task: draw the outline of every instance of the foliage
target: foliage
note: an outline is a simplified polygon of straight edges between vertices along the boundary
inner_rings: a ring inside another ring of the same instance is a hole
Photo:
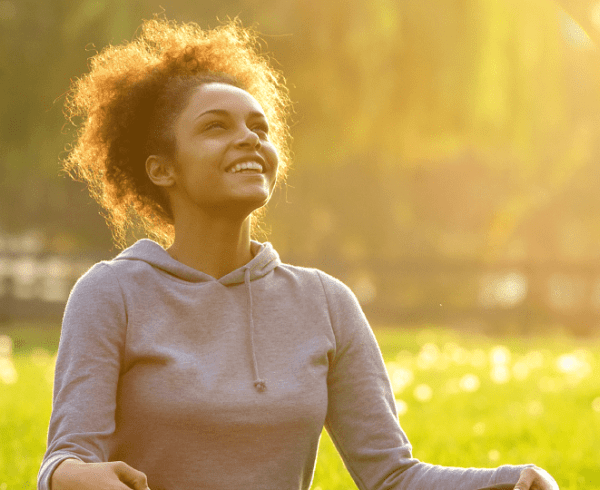
[[[109,231],[83,186],[58,174],[58,157],[74,135],[60,112],[70,81],[85,73],[87,58],[106,45],[132,39],[142,20],[164,10],[166,17],[212,27],[228,17],[239,16],[245,26],[255,26],[264,39],[264,48],[287,78],[296,110],[292,129],[294,157],[287,185],[276,192],[267,215],[265,239],[271,240],[284,260],[310,266],[332,264],[350,269],[365,268],[365,275],[373,275],[375,256],[392,264],[415,259],[434,262],[461,260],[493,263],[578,263],[593,271],[600,258],[600,193],[596,192],[600,175],[600,83],[599,52],[578,25],[560,8],[561,4],[599,41],[600,7],[590,0],[427,0],[417,2],[386,0],[331,1],[293,0],[195,2],[172,0],[165,11],[158,0],[80,0],[0,0],[0,231],[43,230],[49,238],[47,248],[74,253],[93,248],[103,256],[112,255]],[[391,284],[390,276],[376,278],[376,283]],[[398,299],[400,291],[389,289],[385,294]],[[450,297],[435,297],[435,303],[447,304]],[[588,297],[597,293],[593,284]]]
[[[597,224],[592,209],[600,204],[592,183],[597,177],[599,91],[597,53],[582,41],[573,41],[576,25],[551,0],[432,0],[420,2],[371,1],[343,2],[268,1],[260,6],[241,0],[230,0],[206,5],[175,0],[165,12],[168,17],[214,27],[220,18],[239,16],[246,25],[255,25],[265,38],[265,51],[273,55],[288,78],[297,111],[294,129],[296,159],[288,186],[274,201],[267,225],[279,250],[309,259],[325,244],[338,254],[358,246],[393,255],[450,254],[440,244],[450,235],[471,256],[506,256],[518,249],[528,257],[561,254],[565,223],[576,217],[582,230],[576,238],[582,244],[576,258],[589,258],[598,249]],[[142,19],[162,11],[159,0],[115,1],[0,1],[0,156],[1,206],[0,227],[13,230],[41,227],[52,237],[70,236],[74,245],[109,248],[109,235],[81,186],[58,177],[57,158],[72,136],[61,133],[63,96],[71,80],[85,72],[87,56],[106,45],[132,38]],[[551,240],[538,240],[526,229],[549,213],[552,205],[564,211],[551,225]],[[445,179],[449,172],[459,176],[467,188],[482,191],[456,196],[443,193],[452,183]],[[422,180],[430,182],[426,197],[434,206],[424,210],[415,197]],[[493,191],[485,202],[479,202],[488,187]],[[461,210],[482,208],[476,217]],[[586,2],[563,1],[570,7],[578,2],[582,12]],[[448,219],[447,211],[463,219]]]
[[[392,380],[402,425],[413,445],[415,456],[425,462],[453,466],[495,467],[502,464],[535,463],[551,472],[563,490],[590,489],[600,486],[597,470],[598,452],[595,436],[600,432],[600,394],[597,383],[600,367],[600,345],[597,340],[583,344],[571,337],[507,338],[500,339],[473,335],[461,336],[455,332],[431,328],[407,330],[396,327],[375,329]],[[0,431],[3,435],[3,443],[0,447],[0,489],[34,489],[37,472],[45,448],[47,427],[51,409],[51,390],[56,350],[34,346],[34,329],[14,328],[12,334],[30,347],[21,349],[10,357],[10,368],[5,362],[0,371]],[[324,432],[312,489],[327,490],[355,488],[328,436]]]

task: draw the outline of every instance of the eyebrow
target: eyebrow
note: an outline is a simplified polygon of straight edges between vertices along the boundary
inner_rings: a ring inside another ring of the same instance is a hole
[[[226,116],[231,114],[227,111],[222,109],[212,109],[201,113],[194,119],[196,120],[207,114],[214,114]],[[249,116],[254,117],[258,117],[262,118],[266,120],[266,116],[262,113],[260,112],[254,111],[249,114]]]

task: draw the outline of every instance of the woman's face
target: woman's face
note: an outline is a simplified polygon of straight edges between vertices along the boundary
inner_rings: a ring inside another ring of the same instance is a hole
[[[171,188],[171,198],[174,211],[199,207],[210,213],[246,218],[252,211],[268,203],[276,182],[278,165],[277,151],[268,136],[268,121],[259,103],[247,91],[224,83],[210,83],[199,86],[192,94],[187,106],[175,121],[174,130],[176,145],[174,161],[174,184]]]

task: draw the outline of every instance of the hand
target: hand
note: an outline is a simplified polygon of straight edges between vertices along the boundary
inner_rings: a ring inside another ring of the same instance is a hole
[[[51,478],[51,490],[149,490],[146,475],[123,462],[93,463],[84,463],[76,459],[70,458],[61,462],[55,470]]]
[[[559,490],[558,484],[556,482],[549,473],[542,469],[537,467],[528,467],[521,471],[519,480],[513,489],[518,490]]]

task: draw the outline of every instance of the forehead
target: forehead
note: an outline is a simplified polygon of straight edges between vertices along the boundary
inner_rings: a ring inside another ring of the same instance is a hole
[[[222,83],[210,83],[201,85],[193,91],[187,106],[182,115],[194,118],[206,111],[223,110],[235,114],[244,114],[258,113],[264,116],[264,112],[261,106],[253,96],[244,90],[234,86]]]

